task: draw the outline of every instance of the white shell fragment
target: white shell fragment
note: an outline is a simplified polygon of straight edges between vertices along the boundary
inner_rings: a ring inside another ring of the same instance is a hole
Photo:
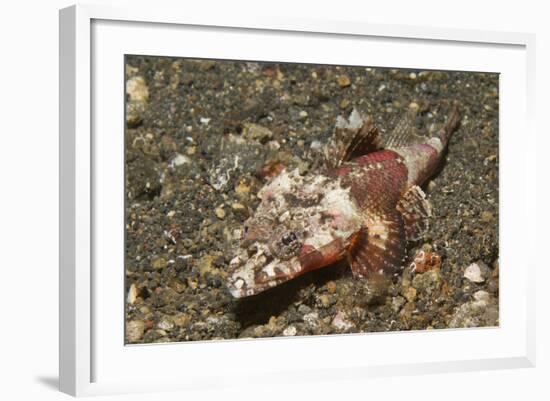
[[[130,286],[127,297],[127,302],[131,305],[133,305],[135,302],[138,296],[138,291],[137,287],[134,283]]]
[[[184,155],[180,154],[176,154],[176,156],[171,160],[170,165],[171,168],[174,168],[182,165],[185,164],[191,163],[191,159],[188,157]]]
[[[480,283],[485,281],[485,279],[482,274],[480,266],[476,263],[473,263],[466,268],[464,272],[464,277],[470,281],[476,283]]]

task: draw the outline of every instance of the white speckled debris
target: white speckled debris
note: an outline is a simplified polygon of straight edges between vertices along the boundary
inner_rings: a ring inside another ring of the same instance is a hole
[[[322,145],[323,146],[321,142],[317,140],[313,140],[310,145],[310,148],[314,150],[317,150],[322,149]]]
[[[303,319],[306,324],[311,327],[316,327],[318,324],[319,317],[317,312],[312,312],[303,316]]]
[[[297,330],[296,327],[292,326],[288,326],[283,332],[283,335],[286,336],[294,336],[297,334]]]
[[[466,268],[464,272],[464,277],[466,278],[472,282],[476,283],[480,283],[485,281],[485,279],[482,274],[480,266],[476,263],[473,263]]]
[[[177,154],[171,161],[170,163],[170,167],[173,168],[180,166],[184,164],[191,163],[191,159],[186,156],[181,154]]]
[[[331,324],[335,327],[341,330],[346,330],[354,327],[353,323],[346,319],[346,316],[344,312],[338,312],[333,319]]]
[[[160,329],[167,331],[171,330],[174,326],[174,325],[170,320],[166,319],[162,319],[158,324],[157,327]]]

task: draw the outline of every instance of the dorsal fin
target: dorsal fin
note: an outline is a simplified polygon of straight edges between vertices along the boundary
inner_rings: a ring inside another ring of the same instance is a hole
[[[412,107],[406,112],[404,116],[400,118],[391,133],[384,138],[384,148],[397,148],[404,147],[425,142],[427,138],[421,136],[416,133],[415,122],[417,115],[418,108]]]
[[[328,168],[337,168],[344,162],[348,161],[354,158],[382,148],[382,142],[380,138],[378,130],[374,125],[372,119],[368,118],[363,118],[357,110],[354,109],[347,120],[341,116],[338,116],[333,135],[325,146],[324,151],[325,163]]]

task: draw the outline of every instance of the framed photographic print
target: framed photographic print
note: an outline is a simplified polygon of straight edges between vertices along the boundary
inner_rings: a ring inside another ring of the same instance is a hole
[[[79,5],[60,11],[61,234],[60,291],[60,390],[76,395],[235,386],[243,376],[256,382],[306,380],[429,372],[532,366],[534,360],[532,246],[523,234],[534,228],[534,159],[529,147],[517,147],[517,135],[532,140],[533,40],[531,35],[315,21],[223,18]]]

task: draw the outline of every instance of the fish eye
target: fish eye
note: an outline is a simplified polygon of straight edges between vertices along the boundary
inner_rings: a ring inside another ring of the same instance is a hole
[[[296,234],[293,232],[292,231],[285,233],[282,237],[281,242],[285,245],[287,246],[298,240],[297,239]]]

